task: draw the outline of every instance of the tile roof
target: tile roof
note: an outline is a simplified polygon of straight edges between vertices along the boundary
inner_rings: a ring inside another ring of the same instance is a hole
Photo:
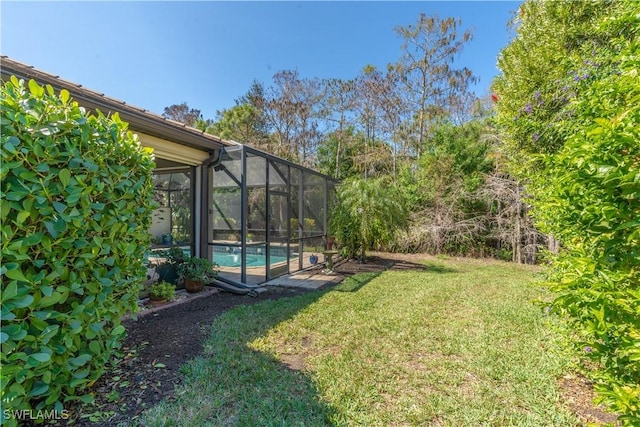
[[[41,84],[49,84],[57,90],[66,89],[75,100],[82,106],[90,110],[99,110],[105,114],[113,112],[118,112],[122,120],[129,123],[130,130],[143,133],[204,151],[213,152],[225,146],[239,145],[237,142],[225,140],[179,122],[171,120],[142,108],[129,104],[124,101],[109,97],[99,92],[87,88],[82,85],[65,80],[55,75],[39,70],[34,67],[13,60],[6,56],[0,56],[0,73],[3,80],[7,80],[12,75],[25,80],[32,79]]]

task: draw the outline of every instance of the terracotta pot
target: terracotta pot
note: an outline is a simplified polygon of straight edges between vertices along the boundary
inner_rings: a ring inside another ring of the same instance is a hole
[[[204,285],[204,281],[194,281],[186,279],[184,281],[185,286],[185,290],[190,293],[195,293],[199,292],[203,289]]]

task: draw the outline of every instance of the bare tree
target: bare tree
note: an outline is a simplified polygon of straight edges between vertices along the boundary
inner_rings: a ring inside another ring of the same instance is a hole
[[[323,81],[324,87],[322,101],[323,115],[330,124],[327,128],[333,128],[332,136],[336,138],[337,146],[335,152],[335,166],[334,177],[338,178],[343,151],[343,147],[346,141],[352,138],[352,133],[346,131],[357,105],[357,99],[356,82],[353,80],[330,79]]]
[[[459,19],[451,18],[441,19],[436,16],[428,16],[421,14],[416,25],[400,26],[395,29],[403,40],[401,57],[393,67],[405,89],[405,96],[413,112],[409,126],[412,130],[408,144],[419,155],[432,122],[459,112],[465,104],[469,84],[475,80],[471,71],[466,68],[455,69],[451,65],[455,57],[462,51],[464,44],[471,40],[472,34],[470,29],[458,34],[458,26],[462,25]]]
[[[447,156],[441,156],[417,172],[420,176],[419,185],[416,191],[425,195],[425,199],[420,208],[412,213],[411,222],[411,227],[397,238],[393,250],[436,253],[455,252],[462,254],[468,254],[467,250],[471,250],[481,238],[486,229],[484,213],[469,211],[466,202],[474,197],[473,193],[466,189],[461,175],[455,171],[455,165],[453,157]]]
[[[274,150],[276,154],[310,167],[313,163],[316,149],[322,134],[320,128],[321,112],[319,108],[321,93],[321,86],[318,79],[300,79],[297,71],[285,70],[275,74],[273,78],[273,86],[269,87],[265,96],[265,103],[264,108],[265,118],[274,136],[276,146]]]
[[[545,242],[545,236],[536,229],[529,214],[530,207],[526,201],[526,196],[523,185],[508,175],[497,171],[485,177],[485,185],[479,190],[478,195],[488,201],[491,209],[488,216],[491,231],[489,236],[497,241],[498,250],[506,246],[512,251],[512,262],[535,264],[539,245]]]
[[[197,109],[190,108],[186,102],[179,104],[174,104],[168,107],[165,107],[162,116],[169,119],[182,123],[188,126],[195,127],[199,120],[203,120],[202,118],[201,111]]]
[[[392,162],[392,171],[395,175],[397,168],[398,147],[396,143],[404,105],[398,89],[396,76],[391,72],[384,73],[369,64],[362,71],[356,82],[356,88],[358,96],[358,102],[356,106],[356,119],[362,128],[366,137],[363,157],[376,156],[381,152],[375,148],[382,142],[388,145]],[[369,173],[365,169],[365,178]],[[374,158],[374,163],[380,160]]]

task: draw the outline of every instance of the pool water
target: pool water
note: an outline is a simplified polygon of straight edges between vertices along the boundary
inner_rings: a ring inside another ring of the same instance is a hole
[[[213,261],[221,267],[241,267],[241,255],[239,251],[235,252],[221,252],[215,251],[213,255]],[[257,254],[247,254],[246,260],[247,262],[247,267],[264,267],[266,264],[266,257],[262,252]],[[162,252],[168,249],[164,249],[156,252],[150,250],[145,253],[144,257],[145,265],[152,261],[157,263],[159,259],[158,257],[162,257]],[[283,262],[286,262],[286,256],[279,255],[281,256],[271,254],[270,260],[272,265]],[[181,247],[186,257],[190,257],[190,249],[187,247]],[[226,248],[227,250],[231,250],[230,248]]]
[[[213,256],[213,262],[222,267],[241,267],[241,263],[242,261],[240,253],[219,253],[215,252]],[[247,267],[264,267],[266,264],[266,256],[263,254],[247,254],[246,259]],[[286,256],[279,256],[271,255],[270,259],[271,265],[286,261]]]

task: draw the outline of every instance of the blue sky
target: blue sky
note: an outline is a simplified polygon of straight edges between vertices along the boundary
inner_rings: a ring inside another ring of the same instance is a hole
[[[420,13],[462,18],[462,28],[474,28],[474,40],[468,44],[457,63],[470,68],[481,79],[475,90],[480,96],[486,93],[493,77],[498,73],[496,66],[497,55],[513,35],[507,28],[507,22],[520,3],[503,1],[394,2],[25,2],[1,1],[1,54],[158,114],[167,106],[185,101],[192,107],[200,109],[205,118],[214,118],[216,111],[234,106],[234,100],[245,93],[254,79],[269,85],[275,72],[285,69],[296,69],[302,77],[336,78],[353,79],[366,64],[382,68],[399,58],[401,41],[392,28],[416,23]]]

